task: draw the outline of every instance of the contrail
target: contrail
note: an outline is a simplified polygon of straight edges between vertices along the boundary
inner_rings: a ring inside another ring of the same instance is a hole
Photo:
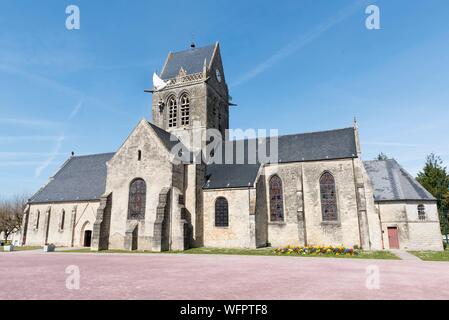
[[[357,1],[357,2],[343,9],[335,16],[331,18],[324,23],[319,25],[311,32],[294,40],[282,48],[273,55],[242,76],[232,83],[232,86],[238,86],[252,79],[268,69],[281,60],[282,60],[296,52],[310,43],[337,24],[343,21],[357,11],[367,1]]]

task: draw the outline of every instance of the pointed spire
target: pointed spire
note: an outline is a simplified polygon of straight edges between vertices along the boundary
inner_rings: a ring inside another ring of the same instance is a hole
[[[360,157],[361,155],[361,148],[359,134],[359,129],[356,117],[354,117],[353,121],[353,125],[355,137],[356,147],[357,152],[357,156]]]

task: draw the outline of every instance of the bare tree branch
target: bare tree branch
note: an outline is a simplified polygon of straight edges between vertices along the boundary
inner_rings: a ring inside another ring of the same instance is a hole
[[[17,195],[9,199],[4,199],[0,200],[0,234],[3,233],[5,242],[9,237],[9,236],[14,233],[20,230],[22,222],[23,215],[23,211],[25,208],[27,200],[27,197],[23,195]]]

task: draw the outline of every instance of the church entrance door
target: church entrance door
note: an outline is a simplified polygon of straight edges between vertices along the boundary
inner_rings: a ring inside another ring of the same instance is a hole
[[[84,234],[84,247],[90,247],[91,245],[92,231],[90,230],[86,230]]]

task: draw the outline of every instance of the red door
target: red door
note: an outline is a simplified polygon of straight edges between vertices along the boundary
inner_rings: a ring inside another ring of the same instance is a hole
[[[388,229],[389,247],[391,249],[397,249],[401,248],[399,246],[398,231],[397,227],[389,227]]]

